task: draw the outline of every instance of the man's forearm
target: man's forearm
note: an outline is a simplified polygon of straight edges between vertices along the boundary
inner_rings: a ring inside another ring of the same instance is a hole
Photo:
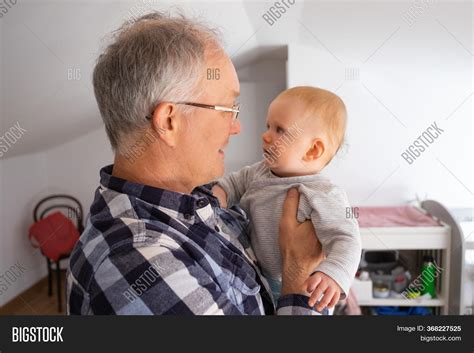
[[[302,268],[297,262],[293,261],[283,261],[282,276],[282,295],[293,294],[309,295],[305,286],[305,282],[308,278],[310,274],[307,269]]]

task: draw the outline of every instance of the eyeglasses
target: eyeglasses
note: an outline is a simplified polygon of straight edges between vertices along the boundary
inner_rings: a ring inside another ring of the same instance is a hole
[[[233,113],[232,118],[232,124],[235,124],[237,120],[238,116],[240,112],[240,104],[236,104],[231,107],[232,108],[216,105],[210,105],[198,103],[188,102],[170,102],[170,103],[187,105],[192,106],[198,107],[200,108],[211,109],[224,112],[231,112]],[[148,120],[152,120],[150,115],[146,117]]]

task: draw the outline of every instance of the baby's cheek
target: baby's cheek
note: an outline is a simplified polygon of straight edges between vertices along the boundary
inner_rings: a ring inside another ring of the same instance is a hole
[[[285,164],[287,168],[294,172],[300,170],[302,166],[302,165],[299,158],[293,153],[290,152],[292,151],[287,151],[290,153],[288,153],[284,156],[283,156],[285,160]]]

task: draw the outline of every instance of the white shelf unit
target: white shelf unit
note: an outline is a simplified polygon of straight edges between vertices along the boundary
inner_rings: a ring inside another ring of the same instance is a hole
[[[362,306],[413,306],[436,307],[442,307],[446,305],[444,298],[438,297],[434,299],[412,299],[408,300],[403,298],[375,298],[368,300],[361,300],[357,303]]]
[[[449,292],[449,282],[451,247],[451,226],[441,221],[442,226],[434,227],[372,227],[360,229],[363,250],[440,250],[442,253],[440,266],[444,269],[441,274],[441,286],[437,298],[431,299],[415,299],[393,298],[375,298],[362,300],[358,300],[360,306],[416,306],[439,307],[443,315],[448,314]]]

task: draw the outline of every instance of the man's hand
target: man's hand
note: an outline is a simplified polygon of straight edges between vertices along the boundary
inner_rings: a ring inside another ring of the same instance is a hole
[[[308,304],[312,307],[320,300],[316,308],[318,311],[322,311],[325,307],[332,308],[336,305],[340,297],[342,290],[338,284],[329,276],[322,272],[316,272],[306,281],[307,287],[307,292],[312,293],[310,298]],[[324,295],[322,299],[320,301],[321,295]]]
[[[227,195],[223,188],[216,184],[212,187],[212,191],[213,193],[218,199],[222,208],[226,208],[227,206]]]
[[[311,274],[323,259],[321,244],[318,240],[312,224],[309,220],[302,223],[297,222],[297,213],[299,201],[299,194],[297,190],[293,188],[289,190],[283,206],[283,212],[279,227],[279,242],[283,265],[282,272],[282,295],[291,294],[301,294],[308,295],[306,281]]]

